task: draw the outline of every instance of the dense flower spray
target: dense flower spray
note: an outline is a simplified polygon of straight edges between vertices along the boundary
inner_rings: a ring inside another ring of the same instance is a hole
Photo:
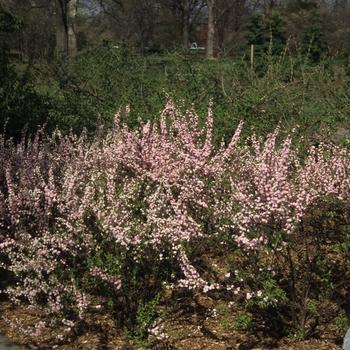
[[[14,274],[18,283],[3,290],[15,301],[25,298],[32,309],[38,309],[61,316],[60,321],[69,328],[91,308],[101,308],[99,301],[95,300],[96,288],[107,290],[106,295],[115,299],[126,296],[144,276],[138,271],[148,271],[159,278],[159,285],[169,288],[197,288],[205,292],[222,287],[218,281],[206,281],[192,261],[187,247],[202,237],[211,240],[221,234],[228,234],[238,246],[248,251],[271,249],[274,253],[283,248],[288,236],[293,234],[307,209],[330,196],[349,202],[350,173],[348,153],[346,149],[330,145],[320,145],[318,149],[310,148],[303,165],[300,164],[298,149],[292,148],[292,137],[288,136],[281,144],[277,144],[278,128],[264,140],[254,135],[244,143],[238,139],[244,123],[239,124],[230,144],[216,149],[213,143],[213,117],[210,106],[205,127],[199,128],[199,118],[193,110],[187,110],[183,116],[170,99],[160,117],[159,124],[147,123],[135,132],[120,124],[121,109],[115,118],[114,128],[104,139],[97,138],[91,143],[85,134],[64,136],[58,131],[48,138],[40,129],[33,142],[25,139],[17,146],[2,139],[0,147],[0,234],[1,266]],[[240,292],[240,287],[232,285],[226,289]]]

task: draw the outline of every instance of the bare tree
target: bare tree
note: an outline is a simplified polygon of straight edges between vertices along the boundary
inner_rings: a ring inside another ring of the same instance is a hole
[[[208,27],[207,25],[208,30],[207,39],[206,58],[211,60],[214,56],[214,45],[215,25],[214,8],[215,4],[215,0],[206,0],[207,5],[208,9]]]
[[[190,12],[190,0],[184,0],[183,5],[183,44],[185,48],[187,47],[189,40],[189,30]]]
[[[240,0],[205,0],[207,7],[207,42],[206,55],[207,59],[212,59],[214,56],[214,51],[220,51],[225,44],[233,45],[233,40],[241,39],[242,35],[242,25],[244,24],[244,20],[248,12],[248,7],[254,6],[254,1]]]
[[[97,0],[100,6],[99,11],[96,17],[100,20],[101,30],[109,37],[113,40],[119,40],[122,38],[133,45],[139,46],[142,54],[146,52],[146,47],[151,46],[153,41],[154,30],[159,23],[161,11],[160,1],[152,0]]]
[[[33,45],[37,49],[43,39],[47,42],[41,46],[48,47],[48,40],[52,40],[53,34],[56,38],[56,46],[59,51],[65,53],[74,53],[76,49],[76,21],[78,0],[38,0],[34,1],[28,0],[5,0],[5,6],[19,16],[24,21],[24,27],[21,33],[23,41],[21,50],[30,51],[29,45]]]
[[[75,53],[76,49],[76,26],[77,10],[78,0],[56,0],[56,38],[57,48],[59,52],[64,53]]]
[[[154,0],[133,0],[133,6],[129,10],[132,14],[134,25],[134,34],[137,38],[140,45],[140,50],[142,55],[144,55],[148,46],[153,46],[154,33],[155,27],[159,24],[161,12],[161,6],[159,2]]]
[[[203,9],[205,6],[205,2],[201,0],[177,0],[173,1],[180,15],[180,20],[182,24],[182,39],[184,47],[186,48],[190,40],[191,35],[203,24]]]
[[[203,0],[171,0],[167,2],[169,2],[172,4],[173,14],[175,18],[176,16],[181,24],[182,34],[182,38],[183,46],[186,48],[189,42],[194,35],[195,31],[199,29],[203,25],[204,19],[203,13],[204,13],[203,9],[205,8],[206,4]]]
[[[243,32],[242,28],[248,14],[248,6],[252,4],[246,0],[216,0],[216,5],[214,9],[214,13],[215,33],[217,45],[217,49],[221,52],[221,50],[232,50],[236,48],[241,44],[242,44]]]
[[[72,0],[69,2],[68,9],[68,53],[72,54],[76,52],[77,48],[77,16],[78,0]]]

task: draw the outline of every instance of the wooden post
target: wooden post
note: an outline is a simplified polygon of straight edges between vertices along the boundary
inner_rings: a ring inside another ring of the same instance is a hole
[[[251,47],[250,56],[251,69],[253,69],[254,55],[254,46],[252,43]]]

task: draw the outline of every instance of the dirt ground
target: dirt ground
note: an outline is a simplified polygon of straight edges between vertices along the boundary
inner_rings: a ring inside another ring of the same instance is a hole
[[[164,340],[155,342],[150,348],[154,349],[229,350],[233,349],[246,350],[278,349],[285,350],[342,350],[343,335],[334,330],[328,329],[320,329],[315,338],[301,341],[293,337],[285,337],[278,339],[269,333],[263,321],[257,324],[252,332],[234,329],[233,322],[224,324],[222,315],[213,315],[213,307],[218,303],[207,296],[197,295],[194,299],[168,317],[164,326],[169,337]],[[6,319],[14,322],[16,318],[20,318],[24,324],[33,322],[44,321],[45,317],[28,310],[24,307],[15,305],[7,300],[1,300],[0,305],[0,334],[15,343],[23,350],[50,350],[54,349],[61,350],[113,350],[122,349],[129,350],[141,348],[136,344],[124,339],[122,331],[116,328],[112,320],[107,313],[97,312],[93,314],[86,320],[81,322],[75,330],[66,335],[63,341],[58,341],[56,337],[60,329],[45,330],[40,336],[32,338],[11,327]]]

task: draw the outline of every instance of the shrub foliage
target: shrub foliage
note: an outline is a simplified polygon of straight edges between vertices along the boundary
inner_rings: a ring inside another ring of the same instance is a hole
[[[98,130],[92,143],[84,132],[79,136],[62,134],[58,129],[50,137],[40,128],[33,139],[24,136],[18,146],[2,136],[0,146],[0,267],[12,277],[2,291],[14,301],[27,303],[28,307],[48,313],[47,322],[24,328],[17,322],[22,331],[35,335],[43,328],[63,323],[68,331],[90,313],[102,309],[113,314],[118,326],[125,327],[127,336],[137,340],[167,338],[165,317],[172,309],[158,309],[164,290],[198,290],[203,293],[213,293],[229,303],[238,302],[244,322],[237,321],[237,326],[252,324],[244,310],[249,310],[252,315],[264,313],[271,328],[305,338],[314,335],[318,325],[330,325],[349,302],[349,240],[350,166],[348,149],[335,145],[319,143],[317,147],[311,146],[302,155],[292,141],[296,131],[278,142],[279,128],[264,138],[254,134],[246,140],[239,139],[244,123],[236,124],[236,131],[227,146],[216,147],[213,142],[213,116],[210,104],[205,125],[200,127],[200,119],[193,109],[177,108],[170,99],[157,123],[147,122],[137,129],[130,129],[119,120],[128,117],[129,108],[118,112],[112,129],[104,135]],[[217,257],[224,257],[216,267],[210,264]],[[57,334],[58,339],[64,340],[63,334]]]

